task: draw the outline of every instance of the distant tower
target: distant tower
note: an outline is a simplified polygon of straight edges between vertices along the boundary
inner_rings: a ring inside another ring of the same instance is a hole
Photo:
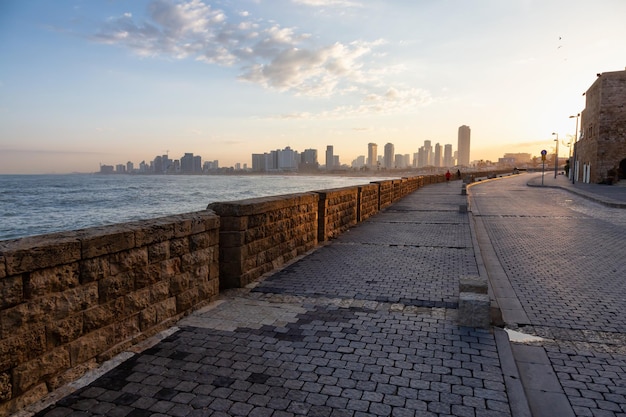
[[[377,144],[375,143],[369,143],[368,146],[368,163],[370,167],[376,167],[377,165],[378,158],[377,149]]]
[[[453,160],[452,145],[450,144],[445,144],[444,147],[443,166],[446,167],[450,167],[454,166]]]
[[[332,145],[328,145],[326,149],[326,154],[325,158],[326,170],[330,170],[334,169],[335,162],[334,155],[334,149]]]
[[[458,144],[457,148],[458,156],[458,160],[457,164],[463,166],[469,166],[470,162],[470,127],[465,125],[459,126],[458,135]]]
[[[434,150],[434,159],[433,164],[436,168],[441,166],[442,156],[442,148],[440,144],[436,142]]]
[[[391,143],[387,143],[384,148],[384,167],[387,169],[392,169],[394,166],[394,145]]]

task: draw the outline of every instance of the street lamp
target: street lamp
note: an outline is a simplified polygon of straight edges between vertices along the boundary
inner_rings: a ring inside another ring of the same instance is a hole
[[[554,133],[553,131],[552,135],[556,135],[556,139],[555,140],[556,144],[555,157],[555,161],[554,176],[555,180],[557,178],[558,164],[558,143],[559,145],[558,138],[558,133]]]
[[[578,137],[578,122],[580,115],[580,113],[575,114],[577,115],[573,115],[569,116],[570,120],[572,118],[576,118],[576,126],[575,135],[573,141],[573,155],[572,162],[570,168],[570,170],[572,174],[572,184],[575,184],[577,172],[576,161],[576,145]]]

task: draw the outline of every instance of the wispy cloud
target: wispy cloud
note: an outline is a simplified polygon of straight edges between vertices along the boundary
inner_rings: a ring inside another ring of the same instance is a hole
[[[361,7],[361,3],[353,1],[345,0],[291,0],[296,4],[300,4],[308,6],[321,7]]]
[[[329,45],[316,45],[311,36],[298,29],[252,18],[248,11],[240,11],[231,15],[200,0],[153,0],[148,6],[146,18],[140,21],[129,13],[108,19],[93,37],[94,41],[127,47],[139,55],[147,57],[166,57],[172,59],[193,59],[220,66],[237,67],[239,71],[238,80],[257,84],[267,88],[299,95],[323,97],[359,93],[364,97],[362,105],[352,108],[350,112],[389,110],[399,103],[404,105],[426,103],[423,92],[407,91],[403,92],[390,87],[384,80],[390,69],[381,63],[376,63],[376,49],[385,44],[384,40],[368,41],[336,42]],[[357,2],[342,0],[292,0],[296,3],[312,6],[357,6]],[[384,96],[395,93],[396,97]],[[394,72],[403,70],[394,67]]]

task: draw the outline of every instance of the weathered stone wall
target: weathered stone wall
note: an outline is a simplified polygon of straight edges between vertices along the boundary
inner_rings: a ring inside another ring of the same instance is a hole
[[[574,155],[580,166],[577,180],[582,181],[582,164],[590,164],[590,182],[597,183],[605,180],[610,176],[609,171],[620,167],[620,163],[626,158],[626,105],[626,71],[603,72],[595,81],[585,94],[586,106],[581,115],[581,128],[582,138],[576,143]]]
[[[210,204],[210,210],[164,218],[0,242],[0,417],[9,414],[36,400],[131,345],[168,327],[184,315],[216,297],[220,288],[241,287],[315,247],[320,242],[334,237],[425,185],[445,181],[443,174],[381,181],[347,188]]]
[[[219,218],[209,210],[157,219],[0,242],[0,416],[8,415],[39,399],[52,390],[76,378],[127,347],[168,327],[191,310],[215,298],[219,290],[218,261]]]
[[[318,210],[318,241],[325,241],[336,237],[353,226],[357,224],[357,211],[359,187],[355,187],[357,186],[320,191],[315,191],[319,195]]]
[[[375,183],[364,185],[358,187],[357,221],[357,222],[361,222],[379,212],[379,184]]]
[[[393,196],[393,180],[386,180],[382,181],[378,181],[374,183],[379,184],[379,210],[382,210],[391,205],[394,201]]]
[[[319,193],[304,193],[210,204],[208,208],[216,212],[221,217],[220,242],[220,288],[243,287],[262,275],[315,247],[318,242],[318,207]]]

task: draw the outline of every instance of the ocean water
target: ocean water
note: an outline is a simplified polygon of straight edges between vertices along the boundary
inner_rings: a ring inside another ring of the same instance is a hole
[[[266,196],[295,193],[364,184],[380,179],[375,177],[313,176],[288,175],[202,176],[104,175],[74,174],[70,175],[0,175],[0,240],[14,239],[23,237],[151,218],[202,210],[210,203],[220,201],[229,201]]]

